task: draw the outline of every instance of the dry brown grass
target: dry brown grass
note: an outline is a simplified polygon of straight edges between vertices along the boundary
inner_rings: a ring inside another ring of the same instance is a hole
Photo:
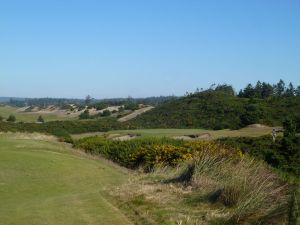
[[[50,135],[39,133],[30,133],[12,132],[0,132],[1,135],[6,135],[12,138],[19,139],[37,140],[53,141],[57,141],[58,139],[58,138],[52,135]]]
[[[172,224],[272,224],[287,224],[287,215],[289,196],[288,186],[281,181],[272,170],[262,162],[253,159],[247,156],[240,160],[234,160],[225,157],[221,158],[214,155],[202,154],[201,157],[191,162],[180,165],[175,168],[163,166],[158,166],[152,173],[146,174],[140,173],[124,186],[112,193],[128,204],[131,204],[142,218],[149,218],[157,224],[164,222]]]

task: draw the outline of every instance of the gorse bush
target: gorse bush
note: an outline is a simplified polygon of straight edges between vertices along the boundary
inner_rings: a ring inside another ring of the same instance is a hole
[[[106,139],[102,137],[88,137],[79,140],[75,142],[74,146],[83,149],[92,154],[98,154],[114,161],[122,165],[127,167],[134,168],[138,167],[142,165],[153,165],[157,159],[150,156],[154,156],[146,150],[154,151],[153,146],[164,146],[169,145],[176,149],[181,145],[183,145],[183,141],[179,140],[175,140],[166,138],[152,138],[138,139],[126,141],[114,141]],[[159,161],[167,161],[168,157],[162,157]]]
[[[15,122],[16,121],[16,117],[13,115],[9,115],[9,117],[7,119],[8,122]]]
[[[146,167],[144,168],[152,169],[155,165],[163,163],[172,166],[174,166],[183,161],[192,159],[192,153],[190,149],[186,148],[183,146],[176,146],[168,144],[161,145],[159,144],[152,144],[154,145],[149,145],[143,146],[137,149],[137,151],[130,155],[132,160],[136,165],[140,165]]]
[[[219,158],[221,158],[225,156],[235,158],[243,157],[241,152],[231,148],[225,148],[225,146],[211,142],[205,141],[200,141],[187,143],[181,140],[176,140],[165,138],[150,138],[138,139],[127,141],[114,141],[105,139],[101,137],[88,137],[79,140],[75,143],[75,147],[81,148],[90,153],[101,155],[118,163],[124,166],[132,168],[136,168],[141,166],[148,170],[150,170],[158,164],[163,164],[173,166],[185,161],[191,160],[195,157],[201,157],[204,151],[208,151],[213,155]]]

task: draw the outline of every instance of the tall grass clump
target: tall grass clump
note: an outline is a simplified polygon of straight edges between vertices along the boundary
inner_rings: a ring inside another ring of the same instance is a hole
[[[182,173],[173,180],[188,183],[192,186],[194,190],[207,196],[207,200],[213,204],[222,204],[230,213],[223,219],[230,224],[244,224],[245,221],[250,221],[254,223],[262,223],[269,220],[281,218],[282,220],[287,219],[288,211],[288,204],[289,200],[288,186],[282,182],[278,176],[264,163],[246,155],[240,155],[239,151],[228,150],[220,148],[219,153],[213,149],[204,149],[195,153],[192,161],[187,165],[182,166]]]

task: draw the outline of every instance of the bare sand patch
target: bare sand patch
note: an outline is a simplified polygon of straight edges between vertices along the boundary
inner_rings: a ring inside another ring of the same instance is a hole
[[[120,122],[124,122],[132,119],[148,111],[153,109],[155,107],[151,106],[145,106],[145,107],[134,111],[130,114],[123,117],[117,120]]]
[[[268,128],[268,126],[267,125],[259,124],[250,124],[252,125],[248,125],[247,127],[252,128]]]
[[[187,140],[210,140],[212,139],[212,135],[208,133],[204,133],[202,134],[195,134],[185,135],[171,137],[174,139]]]
[[[121,141],[126,141],[134,139],[138,137],[140,135],[134,134],[129,134],[125,135],[112,138],[112,140]]]

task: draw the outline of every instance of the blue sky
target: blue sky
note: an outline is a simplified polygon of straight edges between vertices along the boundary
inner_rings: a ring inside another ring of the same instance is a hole
[[[208,87],[213,83],[229,83],[238,89],[243,87],[249,82],[253,83],[259,80],[274,83],[281,78],[287,82],[291,81],[296,85],[300,85],[300,0],[206,0],[118,0],[90,0],[72,1],[58,0],[32,1],[1,0],[0,8],[0,96],[41,97],[83,97],[89,94],[95,98],[122,97],[132,96],[137,97],[168,95],[172,94],[181,95],[188,91]]]

